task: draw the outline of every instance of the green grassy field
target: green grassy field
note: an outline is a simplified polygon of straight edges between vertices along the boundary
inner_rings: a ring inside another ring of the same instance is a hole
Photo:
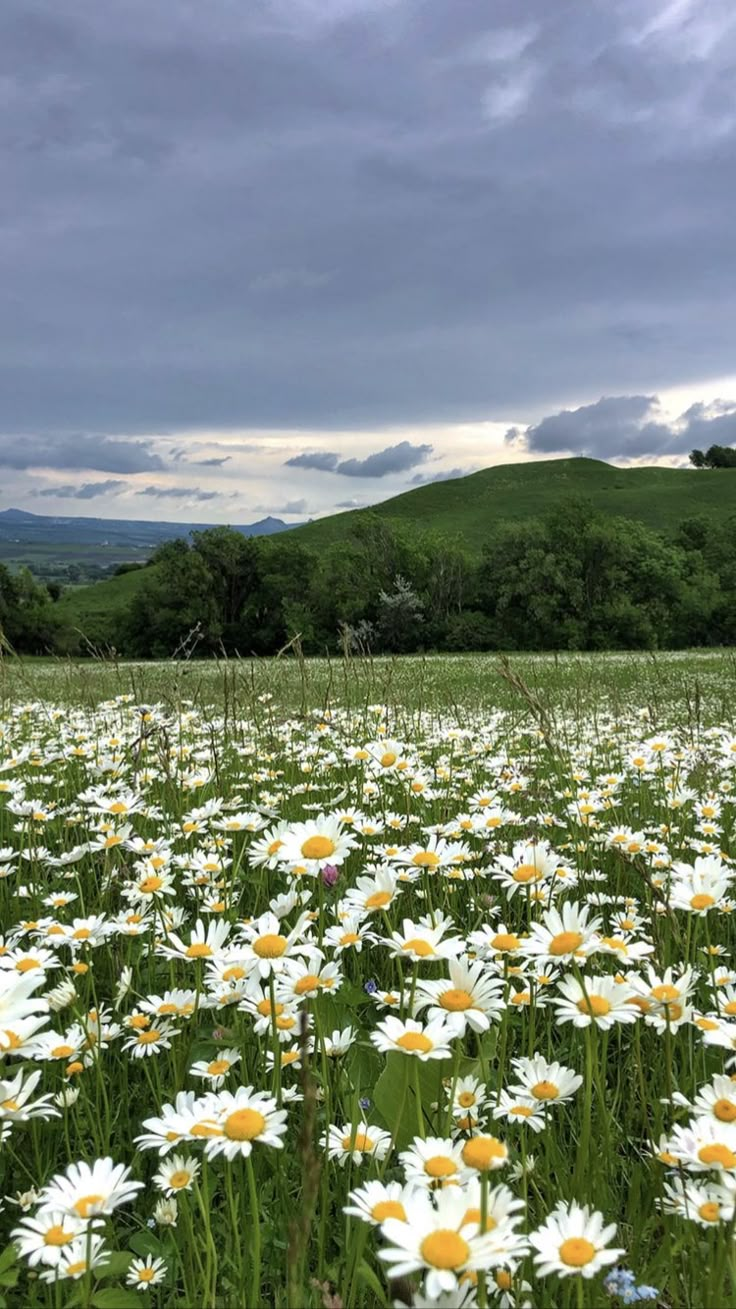
[[[178,663],[0,661],[0,1184],[0,1304],[38,1309],[194,1309],[391,1309],[399,1303],[448,1309],[618,1309],[633,1301],[660,1309],[736,1307],[736,1048],[733,891],[736,874],[736,662],[730,650],[671,655]]]

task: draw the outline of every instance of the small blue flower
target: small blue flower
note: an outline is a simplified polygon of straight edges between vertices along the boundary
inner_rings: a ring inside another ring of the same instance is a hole
[[[366,993],[370,995],[375,994],[378,990],[377,984],[373,979],[369,979],[369,980],[365,982],[363,988]]]

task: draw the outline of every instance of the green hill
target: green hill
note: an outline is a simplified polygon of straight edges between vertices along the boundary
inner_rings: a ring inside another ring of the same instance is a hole
[[[620,468],[594,459],[572,458],[492,467],[456,480],[431,483],[385,501],[370,511],[383,518],[411,523],[443,533],[462,535],[473,550],[478,550],[497,524],[544,514],[563,500],[576,496],[587,498],[600,512],[639,520],[652,529],[671,535],[683,518],[702,513],[724,517],[736,512],[736,470],[701,470],[654,467]],[[293,538],[314,545],[337,541],[364,511],[354,510],[324,518],[294,530]]]
[[[604,513],[638,520],[653,529],[672,536],[683,519],[701,513],[720,519],[736,513],[736,470],[702,470],[653,467],[619,468],[598,460],[573,458],[492,467],[456,480],[431,483],[385,501],[369,511],[389,521],[464,538],[471,550],[478,551],[497,525],[540,516],[571,497],[583,497]],[[128,604],[149,573],[144,569],[66,593],[59,603],[59,611],[70,623],[86,632],[100,631],[101,620],[110,619]],[[318,549],[343,538],[367,511],[353,510],[314,521],[290,531],[290,539]]]

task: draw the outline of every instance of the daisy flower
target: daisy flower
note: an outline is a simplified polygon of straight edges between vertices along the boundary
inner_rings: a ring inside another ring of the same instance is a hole
[[[465,943],[458,936],[443,939],[449,924],[446,919],[436,926],[423,923],[418,924],[405,917],[402,924],[402,930],[392,932],[391,938],[381,938],[381,944],[385,945],[392,957],[406,958],[416,963],[454,958],[465,949]]]
[[[150,1254],[144,1259],[135,1257],[131,1262],[126,1278],[127,1284],[135,1287],[140,1291],[144,1291],[164,1280],[167,1270],[166,1261],[160,1257],[155,1257]]]
[[[175,959],[185,959],[192,962],[213,958],[222,953],[225,942],[231,931],[231,924],[221,920],[211,920],[206,927],[202,919],[197,919],[195,926],[191,932],[189,942],[185,943],[177,933],[169,932],[165,943],[157,947],[157,952],[168,958]]]
[[[611,977],[586,977],[585,988],[574,975],[568,975],[559,982],[558,988],[563,998],[550,1001],[557,1010],[559,1024],[572,1022],[575,1027],[588,1027],[593,1023],[602,1030],[608,1030],[617,1022],[627,1023],[636,1021],[638,1010],[631,1004],[635,991],[626,983],[618,983]]]
[[[306,866],[308,870],[317,873],[324,863],[340,866],[357,844],[354,834],[345,831],[339,819],[333,815],[320,815],[318,818],[296,823],[288,827],[281,837],[282,844],[278,852],[279,862]]]
[[[459,1031],[464,1033],[468,1025],[475,1032],[488,1031],[491,1021],[498,1018],[505,1008],[502,997],[503,983],[497,978],[489,977],[482,963],[469,963],[462,961],[452,961],[449,967],[450,979],[430,980],[418,980],[415,1007],[416,1013],[428,1008],[429,1021],[443,1020],[451,1013]]]
[[[172,1158],[161,1164],[160,1168],[153,1178],[154,1185],[167,1196],[172,1196],[183,1190],[190,1190],[200,1171],[200,1165],[198,1161],[176,1153]]]
[[[723,1122],[711,1117],[701,1117],[693,1120],[687,1126],[676,1125],[667,1148],[669,1153],[686,1169],[696,1172],[716,1170],[736,1176],[736,1122]]]
[[[440,1190],[433,1198],[426,1191],[418,1191],[407,1197],[404,1203],[407,1221],[389,1217],[380,1228],[388,1245],[378,1254],[390,1267],[389,1277],[396,1279],[420,1272],[426,1273],[425,1288],[428,1297],[435,1301],[441,1294],[455,1292],[463,1275],[496,1266],[506,1261],[499,1248],[499,1234],[495,1231],[479,1234],[477,1221],[465,1222],[467,1203],[465,1194],[456,1187]]]
[[[135,1031],[123,1042],[122,1048],[130,1052],[133,1058],[140,1058],[152,1056],[159,1053],[162,1049],[171,1049],[171,1038],[179,1034],[179,1029],[174,1028],[165,1020],[154,1025]]]
[[[511,1093],[529,1097],[540,1104],[549,1103],[559,1103],[571,1098],[582,1084],[583,1078],[573,1070],[557,1062],[548,1062],[541,1054],[536,1054],[531,1058],[516,1058],[512,1060],[512,1065],[519,1080],[510,1087]]]
[[[57,1266],[73,1241],[88,1229],[88,1222],[74,1214],[58,1210],[48,1209],[33,1217],[24,1217],[11,1234],[11,1239],[15,1242],[22,1257],[27,1259],[30,1267],[35,1267],[38,1263],[53,1267]]]
[[[466,1171],[462,1158],[462,1143],[443,1138],[433,1137],[422,1138],[415,1137],[410,1148],[401,1152],[400,1161],[404,1171],[407,1183],[411,1186],[433,1189],[457,1183]]]
[[[522,950],[526,956],[556,963],[568,961],[574,958],[585,958],[595,947],[595,937],[601,925],[601,918],[589,919],[589,908],[569,901],[557,909],[552,907],[543,914],[541,923],[532,923],[529,936],[523,941]]]
[[[190,1075],[206,1080],[212,1089],[219,1089],[224,1083],[231,1069],[240,1061],[241,1053],[237,1049],[230,1048],[218,1050],[213,1060],[196,1061],[190,1068]]]
[[[417,1058],[424,1062],[431,1059],[446,1059],[450,1053],[450,1044],[458,1034],[457,1027],[442,1020],[433,1021],[424,1026],[420,1022],[410,1019],[403,1021],[391,1016],[379,1023],[376,1031],[371,1034],[371,1040],[378,1050],[386,1053],[394,1051]]]
[[[216,1134],[207,1137],[205,1152],[208,1158],[222,1153],[229,1160],[250,1155],[254,1142],[280,1148],[284,1147],[282,1138],[286,1130],[286,1111],[278,1108],[276,1099],[264,1092],[256,1092],[251,1086],[238,1088],[235,1093],[224,1091],[206,1097],[205,1107],[216,1126]]]
[[[45,1282],[54,1283],[58,1280],[78,1280],[88,1273],[105,1267],[111,1255],[104,1245],[104,1237],[87,1232],[73,1240],[69,1245],[64,1247],[59,1261],[40,1275],[40,1279]]]
[[[576,1275],[589,1279],[614,1262],[625,1252],[622,1248],[608,1248],[616,1233],[616,1224],[604,1225],[603,1214],[574,1202],[567,1205],[561,1201],[548,1217],[544,1224],[529,1236],[530,1242],[536,1252],[534,1260],[539,1275],[545,1277],[553,1273],[561,1277]]]
[[[304,938],[309,922],[309,914],[303,914],[292,929],[284,934],[281,923],[272,912],[268,911],[253,922],[242,926],[240,932],[243,941],[242,957],[246,964],[264,978],[282,971],[290,954],[309,954],[315,950],[314,943],[305,943]]]
[[[539,1102],[525,1096],[502,1091],[497,1104],[492,1111],[493,1118],[497,1120],[503,1119],[512,1123],[528,1126],[537,1133],[543,1130],[545,1126],[545,1119],[541,1110]]]
[[[64,1174],[58,1174],[42,1189],[39,1199],[39,1211],[51,1210],[68,1213],[86,1220],[96,1215],[112,1213],[116,1208],[133,1200],[137,1191],[141,1190],[144,1184],[130,1180],[130,1168],[122,1164],[114,1165],[111,1158],[107,1157],[95,1161],[92,1165],[82,1162],[69,1165]]]
[[[360,1165],[366,1157],[381,1160],[385,1158],[391,1144],[391,1134],[381,1129],[368,1126],[364,1121],[354,1127],[331,1124],[327,1133],[322,1136],[320,1145],[327,1149],[329,1157],[344,1166],[349,1159],[356,1165]]]
[[[407,1193],[412,1193],[412,1189],[397,1182],[384,1183],[376,1180],[372,1180],[348,1194],[348,1199],[351,1203],[344,1207],[343,1212],[348,1215],[356,1217],[373,1226],[379,1226],[389,1217],[406,1222],[406,1213],[404,1205],[404,1199]]]

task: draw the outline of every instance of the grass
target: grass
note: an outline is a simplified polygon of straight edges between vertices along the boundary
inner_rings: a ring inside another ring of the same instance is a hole
[[[463,1276],[470,1247],[478,1253],[468,1305],[547,1306],[620,1309],[628,1274],[666,1309],[735,1306],[734,1211],[736,1092],[727,1075],[735,1050],[736,974],[733,970],[734,660],[729,651],[668,656],[468,657],[360,662],[233,661],[199,664],[0,662],[0,908],[3,920],[0,1035],[5,1054],[0,1232],[0,1293],[9,1305],[242,1309],[335,1306],[377,1309],[435,1289],[436,1271]],[[110,1198],[105,1166],[63,1196],[64,1171],[110,1157],[139,1188]],[[393,1286],[382,1253],[407,1239],[422,1255]],[[12,987],[52,1002],[33,1031],[13,1008]],[[345,1206],[370,1212],[379,1197],[402,1205],[409,1224],[367,1222]],[[387,1019],[419,1024],[405,1046],[380,1039]],[[601,1241],[575,1206],[588,1204],[616,1233]],[[472,972],[456,973],[442,947],[455,940]],[[18,1236],[24,1209],[53,1237]],[[426,1001],[435,982],[442,1028],[429,1027]],[[463,987],[486,986],[479,1008],[463,1009]],[[403,1051],[437,1042],[441,1058],[424,1061]],[[571,1092],[558,1101],[550,1088],[565,1080],[555,1061],[572,1073]],[[38,1193],[50,1185],[59,1192],[52,1218]],[[565,1231],[555,1239],[548,1217],[561,1204]],[[20,1072],[37,1115],[21,1113]],[[475,1025],[448,1027],[448,1014],[476,1015]],[[553,1253],[548,1276],[537,1257],[540,1244]],[[565,993],[577,1022],[561,1021]],[[484,1244],[478,1236],[487,1217],[496,1224]],[[548,914],[567,904],[563,929]],[[101,1209],[96,1230],[78,1219]],[[406,1183],[415,1169],[424,1199]]]

